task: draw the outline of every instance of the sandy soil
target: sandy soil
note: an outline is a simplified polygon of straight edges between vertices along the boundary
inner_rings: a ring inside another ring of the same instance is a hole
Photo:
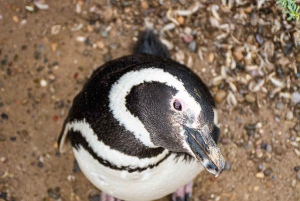
[[[49,8],[41,11],[29,0],[0,0],[0,159],[0,200],[14,201],[83,200],[95,200],[99,192],[88,181],[74,164],[74,157],[71,152],[63,155],[58,154],[56,141],[65,118],[74,96],[78,93],[85,81],[94,69],[110,59],[129,54],[139,31],[143,28],[145,16],[155,23],[155,29],[160,30],[171,21],[166,16],[169,9],[188,9],[194,2],[186,0],[161,1],[165,5],[160,5],[159,1],[148,2],[133,1],[129,0],[125,2],[92,0],[66,1],[45,1]],[[280,11],[271,1],[266,1],[259,9],[253,1],[227,8],[218,1],[202,1],[196,13],[188,17],[179,15],[174,18],[180,23],[166,33],[166,39],[175,46],[171,51],[172,57],[190,65],[210,87],[213,94],[225,93],[225,96],[216,97],[222,133],[220,148],[228,161],[227,168],[217,179],[207,172],[202,172],[195,181],[193,199],[197,200],[265,200],[300,200],[300,173],[296,171],[300,163],[299,149],[300,133],[299,123],[300,105],[291,100],[289,95],[299,93],[300,86],[298,58],[298,48],[293,41],[298,39],[296,34],[298,25],[294,22],[286,22]],[[268,40],[274,45],[270,60],[271,65],[258,77],[243,68],[229,68],[228,77],[234,77],[232,82],[238,89],[233,90],[228,81],[213,85],[212,78],[221,75],[221,66],[226,66],[226,59],[232,58],[243,66],[259,65],[259,58],[256,53],[250,63],[246,61],[247,49],[239,53],[238,48],[247,43],[252,44],[254,49],[264,47]],[[220,25],[229,23],[231,34],[242,43],[234,43],[228,35],[221,39],[217,37],[227,31],[214,27],[212,19],[216,19]],[[253,80],[257,82],[261,79],[265,80],[264,86],[266,90],[249,91],[248,85]],[[268,76],[274,71],[276,79],[285,83],[273,97],[272,92],[276,87]],[[237,100],[237,106],[231,106],[225,97],[232,92]],[[218,4],[220,20],[210,11]],[[242,77],[250,76],[249,82],[241,83],[238,74]],[[272,30],[276,20],[283,26],[277,30]],[[189,40],[190,35],[197,46],[196,51]],[[283,33],[284,45],[277,41]],[[196,31],[193,36],[186,28]],[[199,49],[204,57],[201,61]],[[292,40],[290,50],[287,44]],[[259,19],[269,23],[264,25]],[[228,51],[233,54],[228,58]],[[218,44],[226,45],[221,48]]]

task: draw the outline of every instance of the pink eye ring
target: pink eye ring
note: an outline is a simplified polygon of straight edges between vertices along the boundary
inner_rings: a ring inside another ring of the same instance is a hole
[[[180,101],[178,100],[174,100],[173,105],[174,109],[178,111],[182,111],[182,105]]]

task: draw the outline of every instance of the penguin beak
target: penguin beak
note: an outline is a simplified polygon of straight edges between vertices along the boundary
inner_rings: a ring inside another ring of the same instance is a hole
[[[192,151],[196,157],[209,172],[213,174],[217,177],[220,175],[224,168],[225,162],[224,158],[221,153],[216,143],[211,136],[207,125],[206,125],[199,129],[190,128],[185,126],[184,127],[187,138],[186,139]]]

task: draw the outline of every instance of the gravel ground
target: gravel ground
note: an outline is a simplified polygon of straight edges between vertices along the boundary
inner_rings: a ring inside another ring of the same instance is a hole
[[[189,66],[207,83],[217,102],[221,131],[220,148],[227,161],[226,170],[217,179],[207,172],[202,172],[195,181],[193,199],[197,201],[239,200],[300,200],[300,30],[299,22],[285,21],[286,17],[273,1],[263,0],[256,1],[240,0],[219,1],[211,0],[196,1],[184,0],[135,1],[101,0],[72,0],[64,1],[34,0],[0,0],[0,7],[0,201],[11,201],[96,200],[100,192],[89,183],[80,171],[71,152],[63,155],[58,154],[56,141],[66,115],[74,97],[94,70],[107,61],[130,53],[139,33],[145,25],[154,27],[171,52],[172,58]]]

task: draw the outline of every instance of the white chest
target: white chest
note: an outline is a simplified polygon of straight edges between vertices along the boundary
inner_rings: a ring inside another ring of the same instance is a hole
[[[84,149],[82,148],[77,150],[73,149],[76,158],[81,169],[85,175],[97,188],[117,198],[124,200],[144,201],[158,199],[173,192],[193,179],[203,168],[201,164],[195,160],[189,162],[185,161],[181,158],[175,158],[174,154],[171,155],[157,166],[145,170],[141,172],[137,171],[130,173],[124,170],[123,171],[112,169],[101,164],[96,160]]]

